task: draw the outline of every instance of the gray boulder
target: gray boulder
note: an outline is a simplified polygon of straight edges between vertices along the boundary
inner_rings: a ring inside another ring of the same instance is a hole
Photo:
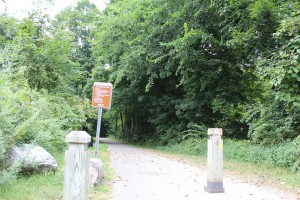
[[[103,164],[101,160],[99,159],[94,158],[90,158],[90,185],[95,187],[100,185],[104,176],[103,173]]]
[[[24,174],[39,173],[50,171],[56,171],[58,167],[58,165],[56,161],[46,150],[39,146],[37,146],[30,144],[21,144],[23,145],[13,147],[8,157],[7,164],[11,165],[14,163],[19,162],[21,167],[21,169],[20,173]]]

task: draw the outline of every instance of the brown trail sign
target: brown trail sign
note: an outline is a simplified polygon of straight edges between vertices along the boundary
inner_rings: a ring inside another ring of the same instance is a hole
[[[112,91],[112,87],[113,87],[111,83],[95,82],[94,83],[93,88],[92,103],[92,107],[99,108],[99,107],[106,108],[110,108],[111,106]]]
[[[94,82],[93,88],[92,101],[92,107],[97,108],[98,108],[98,112],[97,129],[96,133],[95,152],[95,156],[93,157],[97,158],[98,156],[98,149],[100,137],[101,121],[102,112],[102,108],[108,108],[108,110],[111,106],[112,93],[112,89],[113,85],[110,83],[98,82]]]

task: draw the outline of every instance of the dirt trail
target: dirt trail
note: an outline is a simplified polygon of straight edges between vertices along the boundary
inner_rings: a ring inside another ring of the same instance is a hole
[[[119,143],[106,139],[101,139],[101,142],[108,143],[111,161],[117,177],[113,184],[112,200],[200,200],[233,200],[237,199],[250,200],[297,200],[297,197],[274,190],[247,184],[240,181],[227,178],[223,178],[225,193],[211,194],[204,192],[204,186],[206,183],[206,172],[200,169],[178,161],[169,159],[159,155],[149,150],[145,150]]]

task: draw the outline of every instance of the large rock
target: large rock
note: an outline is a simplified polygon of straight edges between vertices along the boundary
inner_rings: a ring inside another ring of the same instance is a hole
[[[46,150],[39,146],[35,146],[31,144],[21,144],[23,145],[13,147],[13,148],[8,157],[8,164],[12,164],[16,162],[21,162],[21,173],[26,174],[36,173],[40,173],[50,171],[56,171],[58,167],[56,160],[49,154]]]
[[[104,176],[103,173],[103,164],[101,160],[94,158],[90,158],[90,185],[95,187],[100,185]]]

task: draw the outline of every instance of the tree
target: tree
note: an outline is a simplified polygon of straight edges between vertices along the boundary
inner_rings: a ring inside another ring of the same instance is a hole
[[[91,52],[91,41],[93,40],[93,36],[92,32],[95,27],[95,24],[98,19],[100,15],[100,12],[95,5],[88,0],[82,0],[77,2],[77,5],[73,7],[69,7],[65,9],[55,17],[54,26],[62,28],[62,29],[70,32],[74,37],[73,41],[74,45],[72,46],[73,56],[73,60],[79,63],[81,78],[77,80],[77,86],[80,93],[87,82],[87,79],[91,77],[92,70],[95,66],[95,60]]]
[[[208,126],[219,125],[228,126],[228,133],[238,136],[241,132],[245,132],[243,124],[239,122],[240,110],[239,106],[246,98],[251,89],[247,89],[250,79],[245,76],[243,70],[239,67],[239,63],[233,59],[234,49],[228,49],[222,42],[222,37],[219,33],[223,27],[214,24],[222,24],[223,20],[219,15],[218,10],[220,5],[212,6],[210,2],[201,4],[190,1],[183,2],[179,1],[120,1],[109,6],[100,22],[93,50],[95,56],[100,65],[110,63],[112,67],[111,81],[115,82],[115,87],[119,92],[114,97],[119,104],[118,107],[128,114],[126,118],[134,129],[138,138],[146,138],[152,135],[153,129],[159,137],[164,138],[168,141],[172,140],[176,141],[180,140],[181,134],[187,127],[189,123],[203,123]],[[210,20],[204,21],[200,19],[208,15]],[[197,20],[194,19],[194,13],[198,13]],[[147,133],[141,137],[140,132]],[[135,122],[134,118],[140,119]],[[240,83],[240,87],[235,86]]]
[[[269,143],[273,143],[295,138],[298,134],[300,129],[300,104],[299,106],[300,95],[299,90],[300,86],[299,67],[299,30],[295,27],[300,24],[299,3],[295,3],[292,8],[296,11],[290,15],[285,17],[281,20],[280,25],[274,35],[274,39],[276,42],[276,48],[270,49],[270,54],[265,54],[257,60],[257,72],[265,86],[265,96],[262,102],[258,102],[248,110],[247,121],[251,123],[251,128],[248,135],[256,142]]]
[[[0,40],[2,41],[0,51],[0,87],[1,91],[0,102],[0,115],[2,119],[0,123],[0,185],[4,184],[11,180],[18,171],[17,166],[6,166],[4,161],[12,147],[17,144],[24,143],[34,143],[44,147],[51,152],[60,151],[65,147],[64,137],[71,130],[76,130],[81,129],[86,123],[86,116],[90,111],[89,101],[76,95],[74,88],[73,82],[78,80],[78,70],[72,56],[73,39],[67,31],[52,26],[48,18],[39,11],[35,11],[26,18],[20,20],[9,18],[5,15],[0,15],[0,24],[5,25],[0,27]]]

